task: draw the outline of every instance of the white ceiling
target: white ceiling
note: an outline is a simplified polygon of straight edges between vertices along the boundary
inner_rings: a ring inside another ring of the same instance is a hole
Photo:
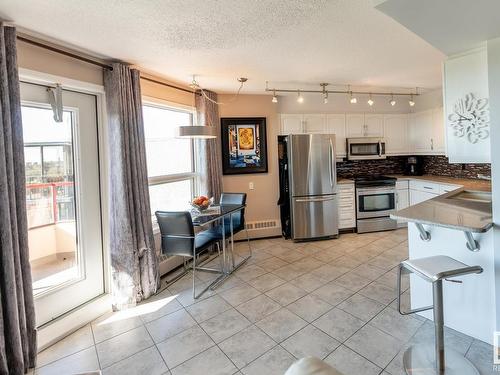
[[[411,0],[378,0],[377,8],[390,16],[448,55],[466,51],[476,47],[485,41],[500,36],[500,24],[499,20],[500,8],[500,1],[496,0],[421,0],[417,1]]]
[[[40,36],[102,57],[123,60],[140,66],[142,70],[182,83],[188,83],[194,73],[202,86],[222,93],[237,90],[236,77],[244,76],[250,78],[243,92],[263,92],[266,79],[274,86],[285,88],[306,88],[306,84],[325,82],[379,87],[434,88],[441,86],[441,64],[445,55],[373,7],[371,0],[129,0],[92,0],[78,1],[56,0],[0,0],[0,17]]]

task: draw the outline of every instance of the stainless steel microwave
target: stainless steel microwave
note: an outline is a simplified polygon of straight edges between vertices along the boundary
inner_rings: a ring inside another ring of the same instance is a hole
[[[375,137],[364,137],[360,138],[347,138],[347,160],[363,160],[384,159],[386,158],[385,149],[385,141],[383,138]]]

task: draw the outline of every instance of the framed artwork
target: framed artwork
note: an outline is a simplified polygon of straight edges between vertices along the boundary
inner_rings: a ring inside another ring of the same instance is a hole
[[[266,131],[266,117],[258,117],[256,118],[221,118],[222,161],[223,173],[225,175],[239,174],[268,173]]]

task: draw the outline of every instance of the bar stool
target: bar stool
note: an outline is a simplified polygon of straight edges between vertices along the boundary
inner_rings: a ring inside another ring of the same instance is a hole
[[[445,357],[444,338],[443,284],[443,280],[452,282],[463,283],[458,280],[449,280],[448,278],[482,273],[483,269],[479,266],[469,266],[448,256],[434,256],[417,259],[409,260],[400,263],[398,270],[398,295],[397,300],[399,314],[406,315],[433,309],[435,333],[435,347],[427,345],[415,345],[406,350],[403,357],[403,363],[406,373],[410,375],[425,375],[429,374],[448,375],[454,374],[467,375],[479,375],[478,371],[471,362],[458,352],[448,348]],[[403,312],[401,306],[401,278],[403,273],[414,273],[432,284],[433,292],[433,305],[414,309]]]

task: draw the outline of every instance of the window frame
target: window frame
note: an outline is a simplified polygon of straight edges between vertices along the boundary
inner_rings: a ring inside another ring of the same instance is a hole
[[[148,177],[148,187],[157,185],[161,185],[171,183],[182,181],[190,181],[192,195],[196,195],[198,189],[197,178],[199,177],[198,168],[198,164],[196,158],[197,150],[197,146],[193,139],[190,140],[191,150],[191,172],[179,173],[158,176]],[[142,101],[142,107],[151,107],[166,110],[187,113],[191,116],[191,125],[193,126],[196,122],[196,110],[193,106],[189,106],[164,100],[147,96],[143,96]],[[152,219],[155,229],[157,229],[156,217],[152,213]]]

